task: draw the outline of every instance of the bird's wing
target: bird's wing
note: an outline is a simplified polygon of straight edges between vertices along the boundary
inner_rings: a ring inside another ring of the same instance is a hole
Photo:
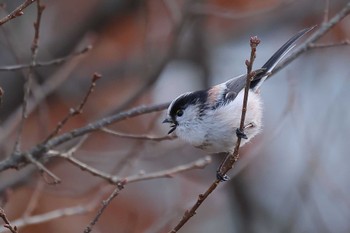
[[[265,79],[267,78],[276,66],[286,55],[295,45],[296,41],[308,32],[312,30],[315,27],[311,27],[300,31],[291,38],[276,51],[267,62],[263,65],[261,69],[255,71],[256,75],[251,83],[250,88],[254,90],[257,90]],[[221,95],[221,100],[218,105],[225,104],[235,99],[239,92],[243,89],[246,84],[246,75],[241,75],[231,79],[224,83],[225,87],[225,91]]]

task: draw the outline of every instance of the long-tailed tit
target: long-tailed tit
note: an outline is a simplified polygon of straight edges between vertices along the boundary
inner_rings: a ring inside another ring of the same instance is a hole
[[[167,111],[167,117],[162,123],[170,123],[171,129],[168,134],[175,132],[177,136],[197,148],[199,148],[209,153],[220,153],[224,152],[232,153],[238,136],[242,138],[241,147],[260,132],[262,125],[262,101],[259,93],[259,89],[261,85],[269,76],[275,67],[294,46],[296,41],[312,29],[312,27],[299,32],[290,39],[276,52],[272,56],[261,68],[251,82],[249,92],[245,122],[244,133],[237,130],[239,128],[242,110],[244,92],[244,88],[246,84],[246,75],[239,76],[205,90],[184,93],[172,101]]]

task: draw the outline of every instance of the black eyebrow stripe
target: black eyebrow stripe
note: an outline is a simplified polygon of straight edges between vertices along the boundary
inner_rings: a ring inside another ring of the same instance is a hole
[[[169,113],[170,117],[175,118],[176,112],[180,109],[184,110],[185,109],[189,106],[187,105],[193,105],[197,104],[202,105],[202,106],[206,104],[208,98],[208,94],[207,90],[200,90],[202,91],[197,91],[186,94],[185,94],[177,99],[176,99],[171,108]]]

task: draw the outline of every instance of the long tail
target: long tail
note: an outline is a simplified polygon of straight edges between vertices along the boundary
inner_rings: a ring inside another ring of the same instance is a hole
[[[255,77],[250,86],[251,89],[257,90],[266,79],[269,75],[270,73],[276,66],[289,52],[289,51],[295,47],[295,42],[304,35],[316,27],[317,26],[314,26],[309,28],[300,31],[279,48],[277,52],[275,52],[272,56],[262,67],[265,71]]]

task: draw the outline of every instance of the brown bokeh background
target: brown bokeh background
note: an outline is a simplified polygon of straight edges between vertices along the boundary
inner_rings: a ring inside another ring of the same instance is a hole
[[[33,89],[51,80],[56,80],[52,91],[29,116],[23,131],[23,150],[33,147],[47,136],[72,107],[78,105],[88,89],[93,72],[99,72],[102,76],[86,105],[83,113],[71,119],[62,133],[119,111],[143,104],[163,103],[171,100],[181,93],[205,88],[245,72],[244,60],[249,56],[249,37],[256,34],[261,40],[257,54],[256,67],[263,64],[275,50],[297,31],[324,22],[326,5],[329,4],[329,18],[338,12],[348,1],[342,0],[329,1],[257,0],[209,0],[205,1],[161,0],[138,1],[128,0],[46,0],[40,32],[38,61],[46,61],[70,54],[92,44],[93,50],[68,60],[64,64],[36,68]],[[240,161],[230,174],[231,179],[216,190],[181,232],[201,233],[222,232],[349,232],[350,203],[349,168],[348,164],[350,129],[349,91],[350,73],[349,66],[350,46],[335,47],[310,50],[271,78],[262,89],[261,93],[265,104],[263,132],[242,150]],[[194,203],[198,194],[206,190],[215,177],[216,168],[222,157],[213,157],[213,163],[202,170],[195,170],[176,175],[170,179],[158,179],[130,184],[113,201],[92,231],[106,233],[167,232],[179,221],[184,211]],[[52,159],[46,166],[63,181],[58,185],[48,185],[38,171],[30,172],[31,165],[19,170],[9,170],[2,173],[0,185],[4,208],[10,221],[79,205],[84,207],[107,198],[114,188],[107,182],[73,166],[63,159]],[[105,172],[122,176],[162,170],[193,161],[206,155],[179,140],[156,142],[117,138],[102,132],[96,132],[91,134],[75,156],[86,163]],[[31,45],[34,34],[33,23],[36,17],[36,9],[34,4],[24,10],[24,15],[11,21],[0,27],[0,66],[29,63]],[[0,148],[2,159],[10,155],[14,147],[16,127],[10,125],[16,121],[16,112],[23,98],[23,83],[27,70],[0,73],[0,85],[5,92],[0,109]],[[20,228],[20,233],[41,232],[82,232],[96,214],[98,205],[86,214],[55,218],[49,221]],[[161,124],[165,112],[144,115],[115,124],[110,128],[121,132],[137,134],[166,135],[167,127]],[[320,43],[339,42],[350,37],[350,19],[346,18],[322,38]],[[22,1],[8,0],[0,13],[1,18],[19,5]],[[59,148],[63,150],[77,141],[73,141]],[[41,94],[33,92],[34,99]]]

